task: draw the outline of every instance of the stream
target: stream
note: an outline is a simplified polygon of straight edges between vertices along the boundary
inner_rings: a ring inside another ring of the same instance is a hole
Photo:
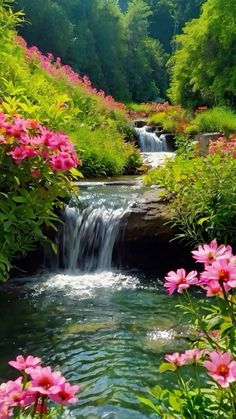
[[[60,241],[62,247],[65,267],[62,271],[55,265],[53,271],[44,271],[33,277],[16,279],[3,286],[0,295],[1,314],[0,333],[0,349],[1,353],[0,378],[4,380],[14,377],[14,372],[6,363],[18,354],[30,354],[41,357],[46,364],[52,365],[54,369],[60,369],[69,381],[80,385],[79,402],[64,414],[64,418],[109,419],[136,419],[156,417],[150,410],[139,402],[137,395],[147,395],[148,389],[158,384],[168,385],[169,374],[158,374],[158,368],[165,353],[186,348],[183,332],[182,319],[175,306],[177,299],[166,295],[158,275],[158,267],[154,276],[150,274],[119,266],[113,257],[113,248],[118,240],[122,243],[122,236],[119,230],[120,220],[140,191],[140,184],[126,185],[110,185],[100,182],[80,187],[80,210],[72,203],[67,209],[65,217],[65,226]]]

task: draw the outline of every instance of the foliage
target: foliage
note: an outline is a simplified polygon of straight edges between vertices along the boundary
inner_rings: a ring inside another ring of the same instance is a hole
[[[65,406],[76,403],[79,400],[74,396],[79,390],[78,385],[72,385],[62,376],[60,371],[52,371],[50,366],[44,367],[40,358],[29,355],[25,359],[22,355],[18,355],[15,360],[10,361],[9,364],[21,374],[15,381],[10,380],[0,385],[0,414],[1,418],[7,418],[11,417],[20,419],[40,418],[52,418],[61,417]]]
[[[167,76],[165,68],[167,56],[158,39],[151,38],[148,33],[151,13],[151,6],[142,0],[136,0],[130,1],[126,11],[122,13],[116,0],[56,0],[17,0],[15,6],[16,10],[24,9],[27,19],[32,23],[23,25],[20,32],[30,45],[36,45],[44,52],[51,52],[55,55],[61,56],[64,62],[72,65],[74,69],[83,75],[88,74],[97,88],[101,88],[119,100],[147,100],[154,99],[160,90],[163,95],[167,85]]]
[[[179,134],[183,134],[191,119],[191,115],[185,110],[180,106],[173,106],[169,105],[164,107],[163,110],[150,116],[148,119],[149,124],[161,125],[165,131]]]
[[[80,174],[76,169],[79,163],[73,145],[66,135],[49,131],[35,120],[27,120],[17,117],[9,117],[0,111],[0,161],[1,165],[0,178],[0,219],[1,223],[0,230],[0,280],[7,279],[12,261],[25,255],[34,248],[38,241],[49,242],[43,231],[44,227],[56,229],[57,216],[55,210],[63,207],[62,200],[68,196],[69,192],[73,189],[71,180]],[[55,251],[53,242],[52,246]]]
[[[223,104],[235,106],[236,101],[235,78],[235,62],[236,58],[234,46],[236,41],[236,4],[234,0],[209,0],[202,6],[202,12],[199,18],[187,23],[182,34],[176,37],[176,51],[170,60],[171,70],[171,87],[168,94],[175,103],[181,103],[183,106],[194,107],[200,103],[204,103],[208,105],[216,105]]]
[[[173,211],[173,224],[177,225],[180,233],[177,237],[187,239],[194,242],[208,240],[215,237],[221,241],[235,243],[236,223],[236,188],[234,179],[236,175],[236,159],[216,153],[204,157],[186,158],[181,155],[167,161],[166,165],[155,169],[149,172],[145,177],[146,184],[156,184],[164,188],[165,194],[169,196],[171,201],[170,205]]]
[[[176,383],[175,387],[170,390],[159,386],[150,391],[149,397],[139,397],[140,401],[151,408],[160,418],[193,418],[217,418],[222,419],[226,418],[233,419],[236,414],[235,394],[236,390],[236,354],[235,350],[236,328],[236,300],[235,296],[236,278],[236,270],[235,257],[230,246],[218,246],[215,239],[209,244],[200,245],[197,250],[192,252],[194,259],[204,264],[203,270],[199,275],[195,270],[187,274],[184,269],[179,269],[175,272],[169,272],[165,279],[165,285],[168,293],[172,294],[176,291],[182,295],[182,302],[178,307],[183,312],[195,333],[195,340],[192,344],[192,348],[187,350],[183,353],[176,353],[165,355],[165,362],[160,365],[159,373],[167,373],[176,376],[171,381]],[[193,285],[198,288],[203,288],[209,297],[215,297],[212,302],[192,297],[188,289]],[[188,375],[184,372],[188,368]]]
[[[12,115],[18,113],[27,118],[35,118],[55,131],[62,131],[70,135],[75,141],[77,149],[83,153],[84,162],[81,171],[89,176],[94,175],[94,171],[89,169],[96,165],[96,176],[103,176],[104,172],[110,175],[122,173],[132,155],[136,155],[137,151],[132,145],[123,143],[129,128],[129,121],[122,104],[115,102],[111,96],[106,96],[104,92],[98,91],[92,87],[90,80],[86,76],[82,79],[68,66],[62,66],[60,59],[54,59],[52,55],[46,56],[40,53],[37,48],[28,48],[21,38],[15,43],[15,24],[20,22],[19,18],[9,10],[3,9],[3,0],[0,1],[3,19],[2,26],[6,29],[0,33],[1,50],[0,55],[0,96],[7,112]],[[108,157],[104,160],[104,147],[109,150]],[[86,150],[92,151],[94,141],[96,144],[95,149],[86,156]],[[134,161],[133,171],[140,164]],[[107,130],[102,142],[100,141],[104,133],[104,126]],[[90,143],[90,131],[93,138]],[[88,160],[90,166],[85,166]],[[82,137],[86,133],[87,137]]]
[[[193,120],[193,124],[196,128],[198,132],[222,132],[228,135],[229,133],[236,132],[236,113],[229,109],[221,107],[213,107],[212,109],[208,109],[202,112],[198,112]]]

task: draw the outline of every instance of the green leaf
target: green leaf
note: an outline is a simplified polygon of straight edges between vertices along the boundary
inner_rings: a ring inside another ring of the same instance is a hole
[[[56,243],[52,242],[50,242],[51,247],[54,253],[57,255],[58,251],[58,249]]]
[[[18,177],[16,176],[14,176],[14,178],[18,186],[20,186],[20,181]]]
[[[176,411],[179,412],[181,411],[181,400],[173,395],[174,394],[170,394],[169,399],[170,406]]]
[[[176,371],[177,367],[173,364],[169,363],[162,363],[159,368],[159,372],[162,373],[168,371],[172,371],[172,372]]]
[[[83,176],[81,172],[75,168],[71,168],[73,169],[70,169],[70,172],[73,176],[83,178]]]
[[[197,219],[197,224],[200,225],[202,225],[204,222],[209,220],[211,218],[209,217],[204,217],[200,218],[198,221]]]
[[[147,406],[148,406],[153,410],[158,413],[159,413],[159,411],[157,407],[156,407],[152,401],[144,397],[140,397],[138,396],[139,401]]]
[[[15,196],[12,198],[14,202],[21,203],[26,202],[26,198],[22,196]]]

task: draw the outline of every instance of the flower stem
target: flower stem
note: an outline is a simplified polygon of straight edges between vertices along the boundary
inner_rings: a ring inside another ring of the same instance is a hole
[[[235,328],[236,326],[236,322],[233,309],[231,304],[229,300],[225,289],[224,284],[221,280],[220,283],[223,293],[224,298],[228,307],[230,318],[231,316],[232,323]]]
[[[205,329],[203,325],[202,319],[200,315],[199,316],[198,306],[197,308],[195,304],[194,306],[191,298],[187,290],[185,290],[185,293],[188,298],[188,301],[192,310],[192,312],[196,315],[200,329],[201,329],[210,345],[214,348],[222,349],[219,344],[212,339]]]

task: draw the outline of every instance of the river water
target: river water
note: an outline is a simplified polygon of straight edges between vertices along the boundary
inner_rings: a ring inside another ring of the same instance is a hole
[[[34,277],[16,280],[3,287],[0,296],[1,315],[0,330],[0,349],[1,353],[0,374],[1,381],[15,376],[7,362],[18,354],[30,354],[41,357],[46,364],[50,364],[56,369],[60,369],[69,381],[79,384],[81,388],[78,404],[65,414],[65,418],[108,419],[137,419],[155,417],[151,411],[139,402],[137,395],[147,395],[148,389],[160,383],[168,385],[170,374],[159,375],[157,369],[165,353],[186,348],[186,343],[182,334],[182,319],[175,307],[176,298],[167,296],[161,284],[162,278],[158,278],[158,268],[154,277],[140,272],[115,268],[110,260],[108,268],[92,263],[89,269],[81,268],[74,262],[63,271],[41,273]],[[113,212],[108,210],[114,201],[119,208],[121,202],[128,204],[136,196],[136,186],[132,190],[132,199],[125,200],[128,195],[125,186],[122,193],[113,188],[108,190],[105,186],[99,185],[100,190],[90,186],[84,191],[81,190],[82,201],[86,202],[88,194],[92,195],[93,208],[96,201],[100,207],[103,201],[105,218]],[[97,258],[97,250],[92,256]],[[79,257],[72,260],[79,262]],[[103,225],[102,218],[98,222]]]

